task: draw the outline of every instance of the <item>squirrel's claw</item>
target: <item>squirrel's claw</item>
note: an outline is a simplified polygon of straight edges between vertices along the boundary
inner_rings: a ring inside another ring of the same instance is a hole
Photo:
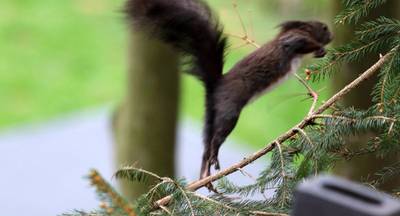
[[[214,156],[211,160],[210,158],[210,164],[211,166],[214,165],[214,167],[216,170],[220,170],[220,163],[218,157]]]
[[[206,161],[205,162],[202,167],[200,177],[200,179],[202,179],[210,176],[211,172],[211,166],[214,165],[219,168],[219,164],[218,159],[212,163],[210,159]],[[219,193],[214,187],[212,183],[209,183],[205,185],[206,187],[210,192]]]
[[[210,191],[208,192],[213,192],[217,194],[220,194],[215,188],[212,183],[208,183],[206,186],[206,188]]]
[[[317,58],[321,58],[325,57],[325,56],[327,53],[325,49],[323,48],[320,49],[314,52],[314,57]]]

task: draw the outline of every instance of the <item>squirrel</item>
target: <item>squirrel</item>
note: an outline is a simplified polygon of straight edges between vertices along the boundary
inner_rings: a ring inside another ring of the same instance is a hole
[[[189,58],[191,62],[189,72],[199,78],[204,83],[206,100],[204,134],[204,148],[200,178],[204,178],[210,175],[210,170],[213,165],[219,171],[220,165],[218,158],[218,154],[220,147],[236,125],[242,110],[251,100],[268,91],[274,86],[296,71],[302,57],[307,54],[313,53],[316,58],[324,57],[326,53],[324,46],[332,41],[333,35],[326,24],[318,21],[288,21],[279,25],[280,31],[276,37],[241,60],[228,73],[223,74],[224,59],[227,48],[227,38],[223,32],[223,28],[213,14],[209,6],[201,0],[128,0],[125,6],[125,11],[129,24],[140,30],[147,31],[150,36],[158,39],[172,46]]]

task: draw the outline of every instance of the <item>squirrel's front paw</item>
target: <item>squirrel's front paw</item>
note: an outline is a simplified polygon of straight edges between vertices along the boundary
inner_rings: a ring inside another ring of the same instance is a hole
[[[319,58],[320,58],[324,57],[327,53],[325,49],[323,48],[320,49],[314,52],[314,57]]]

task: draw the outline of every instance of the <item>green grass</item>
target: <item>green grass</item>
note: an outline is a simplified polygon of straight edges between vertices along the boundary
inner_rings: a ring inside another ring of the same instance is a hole
[[[121,15],[115,11],[119,4],[109,0],[83,1],[62,1],[4,0],[0,10],[1,17],[0,22],[0,99],[2,103],[1,110],[0,126],[4,127],[27,122],[37,121],[50,118],[65,112],[69,112],[90,106],[97,106],[101,104],[118,101],[124,86],[123,72],[125,68],[124,45],[124,27],[121,23]]]
[[[122,99],[125,86],[127,32],[119,9],[124,1],[98,0],[73,0],[69,1],[35,0],[2,0],[0,11],[0,102],[0,128],[10,127],[18,124],[42,121],[64,113],[107,104],[116,104]],[[303,97],[294,95],[307,92],[296,80],[291,79],[271,93],[260,98],[245,109],[232,137],[255,146],[259,146],[296,123],[306,112],[310,101],[301,102]],[[260,10],[255,1],[249,3],[240,3],[240,10],[250,33],[249,14],[251,14],[255,31],[255,38],[261,43],[273,37],[277,30],[275,26],[283,20],[270,11]],[[183,75],[181,110],[183,116],[200,121],[203,115],[203,90],[200,83],[187,75]],[[228,0],[210,1],[217,10],[228,33],[242,34],[239,20]],[[254,48],[249,47],[230,51],[225,68],[228,69],[243,56],[250,52]],[[240,45],[241,40],[231,39],[231,48]]]

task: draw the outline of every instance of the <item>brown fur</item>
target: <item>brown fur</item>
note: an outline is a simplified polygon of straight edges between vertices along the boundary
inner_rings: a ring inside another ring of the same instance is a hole
[[[213,131],[211,143],[205,143],[206,149],[203,156],[203,163],[201,173],[201,177],[207,177],[210,173],[210,166],[213,165],[218,169],[220,168],[218,160],[218,152],[220,147],[227,137],[235,127],[241,112],[244,107],[255,95],[259,94],[273,85],[289,73],[292,61],[296,58],[301,58],[304,54],[313,53],[317,57],[322,57],[326,54],[324,46],[332,40],[332,36],[325,24],[315,21],[304,22],[302,21],[292,21],[281,24],[281,31],[276,38],[255,51],[236,64],[227,74],[222,77],[215,90],[213,109],[215,109]]]

